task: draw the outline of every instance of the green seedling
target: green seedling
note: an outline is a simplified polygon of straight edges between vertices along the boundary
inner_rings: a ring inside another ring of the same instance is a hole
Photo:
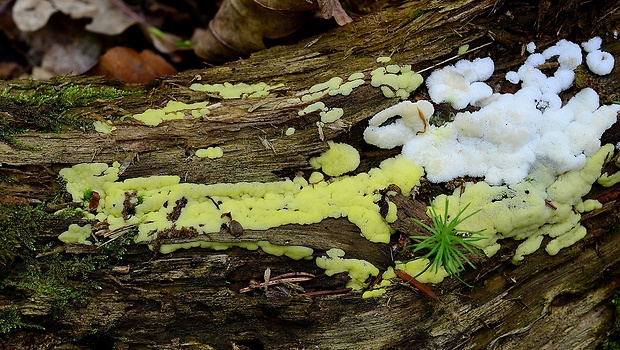
[[[93,190],[89,188],[83,191],[83,195],[82,197],[84,201],[88,201],[92,198],[93,194]]]
[[[461,271],[465,269],[465,263],[475,269],[475,265],[471,262],[465,254],[467,252],[473,254],[480,255],[482,254],[472,248],[481,249],[474,242],[484,239],[479,235],[483,230],[478,231],[458,230],[457,226],[464,221],[476,214],[478,210],[466,216],[462,216],[469,206],[469,204],[459,211],[457,215],[448,221],[448,210],[449,202],[446,197],[445,209],[443,215],[437,213],[431,202],[429,212],[433,225],[429,226],[416,218],[412,218],[415,222],[430,232],[430,236],[422,235],[410,236],[411,239],[418,242],[404,248],[411,249],[413,253],[421,251],[428,251],[424,255],[415,259],[424,258],[430,260],[429,264],[420,274],[424,272],[430,268],[432,272],[437,273],[442,265],[447,273],[456,277],[460,281],[469,286],[459,276]]]

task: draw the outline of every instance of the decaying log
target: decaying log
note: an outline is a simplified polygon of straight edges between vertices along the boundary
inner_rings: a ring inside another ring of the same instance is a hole
[[[471,290],[452,278],[433,288],[441,300],[434,300],[402,284],[392,286],[384,297],[362,299],[359,293],[345,292],[346,276],[325,276],[312,260],[296,260],[236,248],[225,251],[191,249],[160,256],[142,245],[119,243],[122,259],[111,249],[88,249],[83,246],[64,246],[55,238],[71,224],[85,221],[78,217],[47,217],[32,213],[59,198],[58,170],[82,162],[118,162],[128,166],[120,179],[154,175],[179,175],[184,182],[207,183],[250,181],[275,181],[313,171],[307,160],[327,149],[326,140],[345,142],[359,149],[363,159],[358,171],[366,171],[398,151],[381,151],[364,144],[361,135],[369,117],[396,102],[365,84],[348,96],[330,96],[323,101],[348,110],[342,121],[324,127],[320,136],[315,113],[301,117],[296,112],[304,106],[287,104],[286,100],[316,83],[372,68],[378,56],[392,56],[392,61],[412,65],[416,71],[442,64],[445,59],[455,57],[458,47],[468,43],[473,51],[465,57],[493,56],[498,70],[512,69],[522,62],[524,44],[535,39],[541,48],[565,36],[578,42],[595,34],[606,35],[604,49],[620,58],[620,43],[609,39],[608,29],[620,24],[619,6],[611,2],[550,4],[545,1],[514,4],[494,0],[462,1],[428,0],[390,2],[380,12],[370,13],[345,26],[289,46],[277,46],[229,64],[183,73],[144,85],[129,85],[78,76],[44,83],[59,87],[63,84],[110,86],[141,93],[73,108],[69,112],[84,119],[83,128],[64,126],[52,133],[47,123],[20,122],[31,130],[9,136],[16,142],[0,142],[0,222],[11,222],[40,233],[20,242],[3,273],[3,289],[0,293],[0,342],[5,349],[100,348],[135,349],[382,349],[506,349],[537,348],[589,349],[618,335],[612,299],[617,292],[620,261],[618,186],[605,189],[596,186],[589,196],[607,204],[583,220],[591,232],[584,240],[552,257],[539,250],[516,267],[509,262],[516,243],[508,240],[497,255],[461,276],[474,286]],[[349,257],[367,259],[383,270],[392,263],[391,245],[370,243],[359,236],[359,230],[345,219],[329,219],[315,225],[290,225],[263,231],[246,231],[240,240],[259,240],[267,236],[272,243],[314,247],[316,257],[333,247],[344,249]],[[168,100],[195,102],[208,98],[215,107],[206,118],[169,121],[153,128],[123,116],[162,106]],[[261,99],[224,100],[188,89],[191,83],[260,82],[285,84]],[[244,294],[240,290],[264,281],[267,268],[272,276],[300,271],[317,277],[298,283],[309,295],[283,288],[255,288]],[[43,266],[61,266],[78,269],[56,283],[45,280],[50,289],[34,290],[35,280],[56,272]],[[607,78],[590,78],[611,102],[620,87],[618,68]],[[86,130],[91,120],[113,119],[117,129],[109,135]],[[405,211],[411,198],[403,197],[399,203],[402,215],[394,227],[409,234],[407,219],[420,210]],[[195,158],[196,149],[220,145],[226,156],[219,159]],[[15,81],[0,83],[9,93],[28,92],[40,83]],[[3,108],[5,124],[18,123],[16,110]],[[619,142],[617,125],[605,134],[604,142]],[[289,126],[296,128],[295,138],[282,135]],[[232,239],[220,232],[209,239]],[[426,194],[446,188],[426,186]],[[10,324],[11,310],[20,316]],[[553,14],[571,14],[567,20]],[[0,225],[8,232],[18,228]]]

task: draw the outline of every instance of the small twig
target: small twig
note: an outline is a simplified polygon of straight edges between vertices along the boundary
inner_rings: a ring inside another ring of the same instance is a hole
[[[321,34],[321,35],[304,46],[307,48],[311,47],[313,45],[320,40],[323,36],[323,34]]]
[[[341,294],[350,292],[353,288],[341,288],[343,289],[328,290],[309,292],[298,295],[300,296],[319,296],[326,295]]]
[[[529,306],[523,301],[521,296],[518,296],[520,297],[505,299],[508,301],[514,301],[518,303],[527,309],[529,309]]]
[[[36,255],[36,258],[39,258],[60,253],[65,251],[65,247],[63,246],[58,246],[60,247],[56,247],[54,250],[47,252],[41,253]]]
[[[384,272],[382,270],[377,276],[370,284],[367,289],[370,290],[376,285],[382,281],[382,277]]]
[[[303,272],[290,272],[292,273],[288,273],[276,276],[270,279],[272,280],[276,280],[294,277],[304,276],[305,277],[315,278],[316,277],[314,274]]]
[[[118,8],[128,16],[138,23],[143,24],[147,24],[144,18],[143,18],[127,6],[123,1],[119,0],[110,0],[111,3]]]
[[[555,211],[556,209],[557,211],[557,208],[553,203],[546,199],[544,201],[546,205],[547,206],[551,208],[551,209]]]
[[[137,157],[137,153],[136,151],[132,151],[128,156],[126,156],[122,164],[119,168],[118,176],[121,176],[127,169],[130,166],[134,159],[135,158]]]
[[[206,196],[207,198],[211,200],[217,209],[218,210],[220,210],[220,208],[218,204],[212,197],[208,196]]]
[[[69,203],[57,204],[46,204],[43,209],[46,213],[51,213],[67,208],[78,208],[82,206],[84,204],[81,202],[67,202]]]
[[[111,236],[115,236],[116,238],[116,234],[121,233],[121,231],[124,235],[125,231],[126,231],[130,230],[136,227],[136,224],[130,224],[108,232],[104,233],[104,237],[106,238]]]
[[[510,336],[527,332],[534,324],[545,316],[546,308],[545,308],[543,313],[531,322],[525,326],[521,328],[515,329],[499,336],[492,340],[487,347],[489,349],[494,349],[496,345],[496,343],[502,339]]]
[[[104,237],[111,237],[110,239],[98,246],[98,249],[114,241],[122,236],[126,233],[131,231],[132,229],[136,227],[136,224],[129,224],[131,225],[124,226],[112,231],[110,231],[104,234]]]
[[[264,291],[267,292],[270,280],[270,276],[271,272],[270,268],[267,268],[264,273]]]
[[[401,270],[396,269],[395,274],[404,281],[406,282],[428,296],[439,301],[440,301],[440,299],[437,295],[437,294],[420,282],[416,280],[416,279],[405,272]]]
[[[273,279],[268,282],[268,286],[272,286],[287,283],[294,283],[307,281],[313,279],[310,277],[294,277],[292,278],[286,278],[277,280],[273,280]],[[266,289],[265,284],[264,282],[240,289],[239,293],[246,293],[251,291],[255,289]]]
[[[271,141],[274,141],[275,139],[268,140],[265,136],[265,138],[258,136],[259,140],[260,140],[262,145],[267,149],[265,150],[270,150],[274,152],[274,154],[278,154],[277,153]]]
[[[493,44],[493,42],[489,42],[468,50],[464,53],[463,54],[454,56],[447,59],[429,67],[428,67],[416,72],[418,74],[426,71],[434,69],[462,56],[466,54]]]

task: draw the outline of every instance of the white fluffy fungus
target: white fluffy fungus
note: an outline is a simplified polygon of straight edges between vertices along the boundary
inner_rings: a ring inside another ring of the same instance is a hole
[[[428,88],[429,94],[433,102],[438,103],[446,102],[451,104],[455,109],[463,109],[469,104],[475,105],[481,100],[490,96],[493,92],[491,87],[481,81],[488,79],[492,74],[494,70],[494,64],[491,58],[478,58],[473,61],[462,60],[457,62],[454,66],[449,66],[434,72],[429,76],[426,83]]]
[[[527,44],[526,47],[527,52],[532,53],[534,53],[536,49],[536,44],[533,42],[531,42]]]
[[[491,94],[488,85],[479,81],[492,76],[493,64],[490,58],[478,59],[472,62],[464,61],[431,74],[426,83],[433,102],[448,102],[457,108],[463,108],[470,104],[479,106],[480,110],[459,112],[452,123],[447,123],[440,127],[428,125],[424,132],[420,123],[420,113],[427,120],[433,112],[433,105],[426,101],[411,102],[405,101],[380,112],[372,118],[364,134],[365,141],[382,148],[390,148],[403,145],[403,155],[425,168],[429,180],[433,182],[445,182],[459,176],[471,176],[484,177],[486,182],[494,185],[519,183],[540,166],[552,168],[556,174],[583,167],[587,156],[594,154],[600,147],[600,136],[616,121],[620,105],[599,106],[599,98],[595,91],[589,88],[581,90],[563,106],[558,94],[571,86],[574,78],[574,69],[583,61],[580,46],[563,39],[540,54],[533,53],[517,71],[508,73],[505,78],[516,84],[521,82],[521,87],[515,94]],[[555,56],[560,65],[552,76],[546,75],[535,66]],[[399,117],[393,124],[382,125],[387,119]],[[475,93],[477,83],[486,86]]]
[[[610,53],[606,52],[600,50],[602,43],[602,38],[598,37],[594,37],[588,41],[581,44],[584,51],[588,53],[586,57],[586,63],[589,69],[594,73],[598,75],[604,75],[609,74],[612,70],[614,66],[614,57]]]
[[[392,148],[403,145],[413,138],[418,134],[425,132],[428,126],[428,119],[434,112],[434,107],[430,102],[423,100],[415,103],[408,101],[401,102],[378,113],[369,120],[369,126],[364,132],[364,137],[367,143],[378,145],[383,148]],[[382,126],[390,117],[401,116],[393,123],[388,125]]]
[[[598,75],[604,75],[609,74],[612,70],[615,62],[614,58],[610,53],[598,50],[595,50],[587,54],[586,58],[586,62],[590,71]]]
[[[581,44],[582,47],[585,52],[589,53],[596,50],[600,50],[602,43],[602,39],[597,36],[592,38],[588,41]]]

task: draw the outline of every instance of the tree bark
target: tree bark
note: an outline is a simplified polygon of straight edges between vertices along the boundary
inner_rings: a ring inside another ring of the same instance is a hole
[[[62,245],[55,238],[79,217],[59,218],[45,213],[58,208],[58,170],[80,163],[117,161],[127,166],[121,179],[154,175],[179,175],[184,182],[209,183],[252,181],[276,181],[313,171],[307,161],[328,148],[326,140],[345,142],[357,148],[362,155],[361,173],[397,153],[368,147],[361,138],[369,117],[396,102],[365,83],[349,96],[331,96],[322,100],[348,110],[342,122],[326,125],[319,134],[316,114],[298,116],[299,105],[285,103],[297,93],[332,77],[371,70],[377,57],[390,54],[395,62],[411,64],[416,72],[455,56],[459,45],[470,44],[472,57],[493,56],[497,71],[513,69],[524,60],[523,46],[534,39],[541,48],[565,37],[580,42],[620,25],[618,4],[526,2],[425,0],[388,2],[382,10],[356,18],[352,23],[289,46],[276,46],[228,64],[166,77],[146,85],[130,85],[74,76],[43,83],[24,81],[0,82],[1,88],[13,94],[29,91],[39,85],[115,86],[120,89],[146,92],[69,109],[89,126],[91,120],[114,119],[117,129],[109,135],[63,126],[59,132],[48,132],[45,110],[2,107],[3,124],[31,130],[10,136],[15,142],[0,143],[0,221],[18,224],[5,230],[36,227],[38,234],[20,243],[4,272],[0,307],[17,309],[21,319],[0,336],[0,341],[6,349],[99,348],[136,349],[241,349],[449,349],[592,348],[619,334],[611,301],[618,289],[620,250],[618,185],[606,189],[595,186],[589,196],[607,204],[582,219],[590,234],[582,241],[552,257],[539,251],[515,267],[509,261],[517,243],[506,243],[497,255],[461,276],[474,286],[471,290],[452,279],[432,287],[440,296],[439,302],[403,285],[392,287],[384,297],[362,299],[358,293],[344,292],[345,276],[326,277],[311,259],[298,261],[235,248],[224,252],[194,249],[158,256],[144,246],[128,244],[122,257],[102,257],[102,251]],[[392,264],[391,245],[367,242],[347,219],[328,219],[313,225],[288,225],[264,231],[245,231],[242,240],[255,241],[269,237],[270,243],[310,246],[317,256],[334,247],[347,251],[347,257],[367,259],[382,271]],[[160,106],[168,100],[194,102],[206,99],[221,103],[206,118],[177,120],[150,127],[124,116]],[[294,272],[312,273],[318,277],[302,284],[306,290],[343,292],[331,295],[285,296],[272,293],[239,293],[253,279],[261,282],[268,267],[273,275]],[[188,89],[191,82],[209,83],[267,82],[271,85],[284,83],[266,98],[225,100]],[[24,282],[31,266],[50,266],[74,266],[77,272],[66,275],[66,300],[57,296],[59,284],[52,284],[55,291],[37,290]],[[612,101],[620,89],[620,74],[616,68],[608,78],[587,77],[589,82]],[[409,226],[411,198],[402,197],[398,203],[402,215],[394,227],[405,233],[416,228]],[[216,161],[194,157],[195,150],[220,145],[226,157]],[[105,263],[80,270],[87,256],[106,258]],[[617,124],[604,135],[603,143],[620,141]],[[605,50],[620,58],[620,43],[606,39]],[[282,136],[288,126],[296,129],[295,137]],[[422,189],[446,191],[445,187],[427,184]],[[38,216],[18,216],[24,211]],[[33,112],[39,119],[29,120]]]

